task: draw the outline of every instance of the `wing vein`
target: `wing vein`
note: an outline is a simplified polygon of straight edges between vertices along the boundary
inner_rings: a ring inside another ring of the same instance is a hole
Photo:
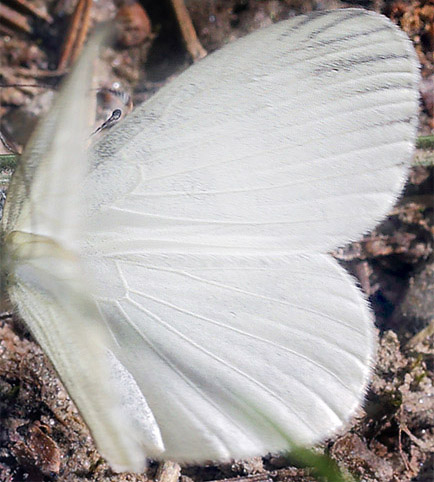
[[[276,400],[284,407],[296,416],[299,421],[310,431],[310,428],[299,414],[291,407],[276,393],[251,376],[233,366],[199,345],[182,333],[172,327],[158,316],[140,305],[140,304],[128,297],[125,299],[138,309],[156,321],[163,326],[169,331],[175,334],[199,351],[203,353],[232,371],[233,371],[253,384],[257,386]]]
[[[118,308],[133,329],[158,357],[165,363],[189,386],[205,400],[219,413],[227,419],[242,432],[243,430],[236,420],[231,417],[226,413],[222,411],[220,407],[182,371],[163,353],[154,344],[139,328],[132,320],[122,306],[120,302],[116,302]],[[191,410],[190,410],[184,402],[183,405],[184,409],[190,413],[192,417],[198,421],[205,429],[208,425]],[[143,309],[142,312],[155,319],[158,317],[147,310]],[[128,302],[133,303],[138,309],[142,308],[132,300],[125,298]],[[222,444],[226,445],[218,434],[214,432],[215,436],[219,439]]]

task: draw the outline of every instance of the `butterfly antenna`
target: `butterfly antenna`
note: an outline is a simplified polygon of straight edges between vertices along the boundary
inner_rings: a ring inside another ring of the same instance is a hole
[[[120,118],[122,114],[122,110],[120,109],[115,109],[112,113],[110,117],[90,135],[92,136],[103,130],[110,128],[115,124],[117,123]]]

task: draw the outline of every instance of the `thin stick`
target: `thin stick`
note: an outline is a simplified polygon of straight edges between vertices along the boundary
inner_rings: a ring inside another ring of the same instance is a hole
[[[7,5],[0,4],[0,19],[9,23],[18,29],[29,34],[33,31],[26,17],[25,16],[6,6]]]
[[[187,49],[193,60],[194,61],[198,60],[206,56],[208,54],[199,41],[190,16],[183,0],[170,0],[176,16],[181,33]]]
[[[434,335],[434,320],[433,320],[429,323],[430,324],[420,331],[415,335],[406,343],[405,347],[408,349],[414,348],[416,346],[420,343],[428,339],[429,337]]]
[[[46,12],[36,7],[31,3],[26,0],[12,0],[12,3],[16,5],[27,13],[39,18],[45,21],[50,24],[53,23],[53,18]]]
[[[66,36],[66,39],[62,51],[57,70],[62,71],[67,67],[71,65],[78,56],[81,50],[89,28],[90,20],[90,12],[92,1],[90,0],[79,0],[74,11]]]

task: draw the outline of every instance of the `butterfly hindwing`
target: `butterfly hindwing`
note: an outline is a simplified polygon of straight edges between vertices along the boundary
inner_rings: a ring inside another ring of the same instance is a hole
[[[341,426],[360,403],[370,371],[373,348],[372,318],[365,300],[347,273],[329,255],[247,256],[169,256],[152,255],[125,255],[103,260],[105,279],[114,280],[111,289],[117,299],[109,299],[102,279],[97,301],[119,346],[113,350],[141,388],[160,428],[166,450],[158,457],[187,462],[240,458],[288,449],[291,443],[312,443]]]

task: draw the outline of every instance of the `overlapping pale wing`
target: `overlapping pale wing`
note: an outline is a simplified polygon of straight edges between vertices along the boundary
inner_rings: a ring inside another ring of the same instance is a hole
[[[134,382],[108,350],[109,338],[106,329],[91,293],[92,282],[86,278],[81,262],[74,248],[83,233],[80,221],[83,215],[82,195],[80,189],[89,166],[86,152],[88,116],[90,112],[89,93],[92,65],[104,32],[93,40],[56,99],[54,105],[40,124],[23,154],[10,186],[2,222],[2,255],[8,270],[6,284],[9,297],[29,329],[50,359],[91,430],[100,451],[116,470],[143,470],[147,447],[151,453],[163,450],[161,436],[143,397]],[[130,409],[130,399],[134,401],[134,410]]]
[[[133,251],[235,252],[239,250],[269,251],[328,250],[361,236],[386,214],[402,187],[414,140],[418,105],[416,58],[408,38],[386,18],[361,10],[350,9],[299,17],[256,32],[220,50],[189,69],[137,110],[96,146],[94,153],[95,168],[85,188],[92,210],[91,225],[102,231],[109,229],[121,237]]]
[[[89,295],[89,285],[77,260],[68,252],[62,252],[57,245],[29,237],[29,239],[16,239],[15,243],[21,256],[14,267],[13,280],[8,290],[10,298],[33,335],[48,356],[91,431],[100,452],[116,471],[130,470],[139,472],[144,470],[146,453],[156,454],[164,450],[159,430],[145,400],[138,389],[137,384],[124,375],[125,370],[116,358],[110,354],[107,333],[94,300]],[[130,399],[135,404],[132,409]]]
[[[27,144],[10,184],[2,220],[2,227],[5,232],[20,231],[49,237],[65,246],[74,247],[74,243],[81,232],[80,227],[80,219],[83,215],[82,196],[80,186],[88,170],[88,157],[86,153],[93,113],[90,88],[93,71],[93,61],[106,34],[106,30],[100,30],[90,43],[79,63],[65,80],[60,93],[55,99],[48,113],[41,119]]]

